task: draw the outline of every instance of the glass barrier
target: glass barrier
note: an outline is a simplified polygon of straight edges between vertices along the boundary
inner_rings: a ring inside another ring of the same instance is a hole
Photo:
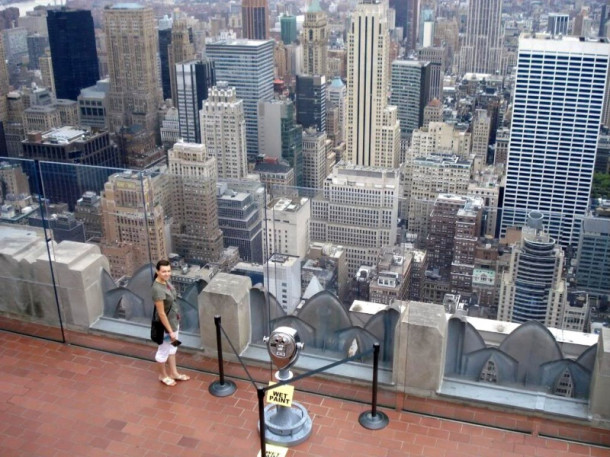
[[[65,341],[64,327],[60,310],[60,292],[57,287],[56,274],[53,264],[50,260],[55,243],[44,217],[44,205],[42,205],[38,164],[33,161],[16,159],[0,158],[0,196],[2,204],[0,212],[0,279],[3,292],[0,296],[0,328],[2,329],[59,341]],[[42,224],[34,225],[29,222],[36,217]]]
[[[258,382],[267,382],[274,377],[264,338],[280,325],[294,327],[305,347],[294,369],[300,372],[330,368],[318,377],[300,380],[297,389],[369,402],[374,343],[380,343],[380,405],[395,407],[398,370],[404,370],[407,346],[401,325],[407,301],[442,305],[446,313],[494,319],[508,312],[502,280],[515,263],[512,245],[526,233],[523,228],[501,230],[502,217],[516,226],[531,225],[530,249],[538,256],[553,252],[559,235],[582,221],[566,214],[540,214],[520,209],[504,215],[485,198],[443,194],[433,199],[411,196],[408,200],[399,192],[401,179],[395,171],[364,170],[357,167],[336,168],[320,189],[277,186],[254,180],[217,180],[214,166],[207,162],[171,174],[164,165],[141,171],[57,163],[2,159],[2,261],[7,263],[0,274],[11,298],[0,305],[0,327],[152,360],[156,345],[149,340],[153,307],[150,289],[157,260],[169,258],[181,313],[181,366],[218,373],[214,349],[208,343],[213,326],[200,320],[204,292],[220,272],[249,278],[248,301],[249,339],[238,353]],[[585,318],[578,313],[578,296],[573,294],[573,309],[555,317],[554,325],[581,325]],[[566,266],[567,282],[577,251],[569,245],[554,264]],[[242,366],[235,362],[227,368],[227,376],[247,378]],[[24,253],[10,243],[15,235],[31,241]],[[539,267],[524,264],[522,271],[540,271]],[[515,303],[527,304],[517,293]],[[547,226],[551,237],[539,231]],[[224,353],[232,350],[225,340]],[[552,270],[548,278],[562,274]],[[499,243],[500,234],[508,241]]]

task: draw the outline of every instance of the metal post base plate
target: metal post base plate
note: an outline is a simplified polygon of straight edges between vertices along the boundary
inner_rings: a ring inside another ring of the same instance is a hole
[[[223,385],[220,381],[215,381],[211,383],[208,389],[211,395],[218,397],[224,397],[232,395],[236,390],[236,384],[233,382],[226,379]]]
[[[372,430],[377,430],[385,428],[389,423],[389,417],[385,413],[377,411],[374,417],[371,411],[367,411],[362,413],[359,417],[359,422],[362,427]]]

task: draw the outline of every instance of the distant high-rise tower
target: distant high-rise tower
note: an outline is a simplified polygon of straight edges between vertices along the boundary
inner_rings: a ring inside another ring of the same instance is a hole
[[[56,10],[51,9],[47,11],[47,24],[49,36],[49,44],[53,66],[55,86],[57,98],[76,100],[81,89],[94,85],[99,78],[99,70],[93,20],[90,10],[72,10],[63,8]]]
[[[269,37],[269,15],[268,0],[242,0],[242,34],[243,38],[254,40],[267,40]]]
[[[329,242],[344,246],[349,277],[353,277],[362,265],[375,265],[379,258],[381,248],[394,245],[396,241],[399,194],[399,173],[395,170],[377,167],[365,167],[341,162],[334,166],[331,173],[325,180],[323,186],[324,191],[316,195],[312,202],[311,208],[310,237],[311,241]]]
[[[247,152],[249,158],[253,159],[259,154],[258,121],[258,102],[273,99],[274,63],[273,56],[274,41],[270,40],[265,41],[257,40],[222,40],[206,44],[206,55],[215,62],[217,81],[226,81],[231,86],[235,87],[237,97],[243,100],[246,123]]]
[[[519,46],[511,135],[509,147],[501,228],[503,235],[508,227],[524,225],[529,211],[538,210],[545,214],[549,233],[561,246],[574,245],[578,242],[581,220],[588,208],[602,113],[610,52],[610,43],[581,41],[576,36],[550,40],[540,37],[521,36]]]
[[[48,50],[47,50],[44,56],[39,57],[39,66],[41,73],[42,85],[54,94],[56,93],[55,81],[54,80],[52,59]]]
[[[209,157],[203,144],[186,143],[178,141],[168,153],[168,159],[170,178],[172,182],[172,238],[175,251],[186,259],[200,263],[214,262],[219,260],[223,249],[223,238],[218,221],[218,210],[216,198],[217,171],[215,157]]]
[[[171,43],[171,28],[162,28],[159,25],[158,36],[159,53],[160,65],[161,81],[163,97],[163,101],[171,98],[171,85],[170,78],[169,55],[169,47]]]
[[[332,138],[334,144],[337,145],[345,141],[345,122],[346,100],[346,87],[341,78],[333,78],[333,79],[327,89],[328,101],[327,112],[336,108],[338,112],[337,121],[338,124],[337,128],[332,130],[337,132],[334,138]]]
[[[544,216],[536,210],[529,214],[527,224],[522,229],[520,242],[515,246],[511,254],[509,270],[502,277],[499,307],[497,319],[503,321],[522,323],[531,320],[535,320],[549,327],[562,328],[562,311],[566,304],[567,292],[565,282],[562,278],[564,259],[563,251],[544,229],[543,222]]]
[[[302,73],[310,75],[327,75],[328,29],[327,15],[320,7],[318,0],[312,0],[305,15],[301,36],[301,43],[303,51],[303,60]]]
[[[295,123],[295,112],[294,103],[289,99],[276,99],[268,101],[260,101],[259,106],[259,149],[264,152],[267,156],[284,159],[294,169],[295,182],[298,187],[303,185],[302,126]]]
[[[547,32],[551,35],[555,36],[559,35],[566,36],[568,33],[570,19],[568,14],[558,13],[549,13],[547,21]]]
[[[246,131],[243,100],[237,98],[236,89],[223,81],[219,81],[217,85],[210,89],[208,99],[204,102],[201,112],[202,142],[206,145],[209,155],[216,157],[218,177],[224,179],[233,179],[237,180],[245,178],[247,174]]]
[[[0,120],[3,124],[7,121],[8,117],[8,109],[7,96],[10,87],[9,80],[8,67],[7,69],[5,54],[3,38],[2,34],[0,34]]]
[[[419,128],[423,125],[424,117],[424,110],[430,98],[431,66],[429,62],[422,62],[415,60],[395,60],[392,64],[391,87],[390,103],[398,108],[398,118],[400,122],[401,139],[406,140],[410,140],[413,131]]]
[[[130,3],[123,3],[104,9],[105,27],[110,83],[108,98],[108,121],[110,132],[117,132],[123,127],[138,125],[144,128],[148,134],[153,135],[158,126],[158,102],[161,96],[160,81],[157,61],[158,39],[155,27],[154,13],[151,7]]]
[[[326,152],[327,142],[327,137],[325,132],[316,131],[313,127],[304,131],[302,143],[303,151],[303,186],[314,189],[321,189],[324,181],[327,175],[327,156]]]
[[[283,15],[280,17],[281,37],[282,42],[286,45],[290,44],[296,41],[297,35],[297,21],[296,16],[288,15]]]
[[[392,8],[396,11],[395,20],[395,27],[402,27],[405,46],[407,51],[415,50],[417,44],[420,4],[420,0],[390,0],[389,5]]]
[[[170,82],[172,98],[175,107],[178,104],[177,71],[176,65],[185,61],[189,61],[195,59],[196,55],[192,41],[190,31],[187,25],[186,19],[182,18],[178,18],[174,20],[171,31],[171,42],[168,48],[168,58]]]
[[[501,21],[502,7],[502,0],[469,0],[465,37],[460,52],[459,70],[461,74],[472,72],[494,74],[502,68],[502,25]]]
[[[389,167],[394,168],[398,166],[398,156],[400,140],[400,131],[396,106],[388,106],[387,99],[389,84],[389,33],[387,19],[387,3],[376,0],[361,0],[352,16],[347,37],[347,92],[346,133],[346,160],[356,165]]]
[[[200,111],[203,105],[203,101],[208,98],[208,90],[215,85],[216,81],[215,74],[214,65],[211,60],[207,58],[203,60],[196,60],[184,61],[176,64],[174,73],[175,77],[177,102],[176,106],[179,114],[179,120],[180,136],[185,142],[194,143],[201,143],[202,139],[200,121]]]
[[[101,246],[102,253],[108,258],[112,276],[117,279],[126,276],[132,276],[139,267],[150,264],[152,259],[165,259],[170,252],[168,235],[169,228],[164,207],[169,187],[167,173],[161,173],[158,169],[144,172],[122,172],[111,175],[105,184],[101,199],[103,236]]]
[[[321,132],[326,131],[326,113],[327,89],[326,78],[323,76],[297,75],[296,80],[296,119],[297,123],[302,125],[304,129],[312,127]]]

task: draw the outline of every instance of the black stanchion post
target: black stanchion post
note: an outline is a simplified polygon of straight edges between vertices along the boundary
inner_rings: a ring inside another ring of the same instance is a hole
[[[220,380],[211,383],[208,390],[213,396],[222,397],[232,395],[236,389],[236,384],[231,381],[226,381],[224,378],[224,372],[221,337],[221,317],[218,315],[214,315],[214,320],[216,328],[216,337]]]
[[[266,450],[265,427],[266,429],[265,421],[264,404],[264,400],[265,390],[261,387],[257,387],[257,391],[259,411],[259,421],[260,439],[261,453],[261,457],[266,457]]]
[[[377,400],[378,378],[378,363],[380,348],[379,342],[374,342],[374,354],[373,375],[372,398],[372,409],[371,413],[372,417],[376,417],[377,413]]]
[[[377,411],[377,400],[378,378],[378,363],[380,348],[379,342],[374,342],[374,349],[373,374],[372,397],[372,410],[361,413],[359,417],[359,423],[365,428],[373,430],[376,430],[384,428],[389,424],[389,418],[385,413]]]

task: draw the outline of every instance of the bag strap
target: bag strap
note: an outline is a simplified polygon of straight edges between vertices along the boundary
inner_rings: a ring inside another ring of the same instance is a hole
[[[155,304],[153,304],[153,320],[159,321],[160,320],[159,317],[157,310],[157,308]],[[169,314],[169,311],[170,313],[173,306],[173,303],[172,303],[167,313],[165,314]]]

